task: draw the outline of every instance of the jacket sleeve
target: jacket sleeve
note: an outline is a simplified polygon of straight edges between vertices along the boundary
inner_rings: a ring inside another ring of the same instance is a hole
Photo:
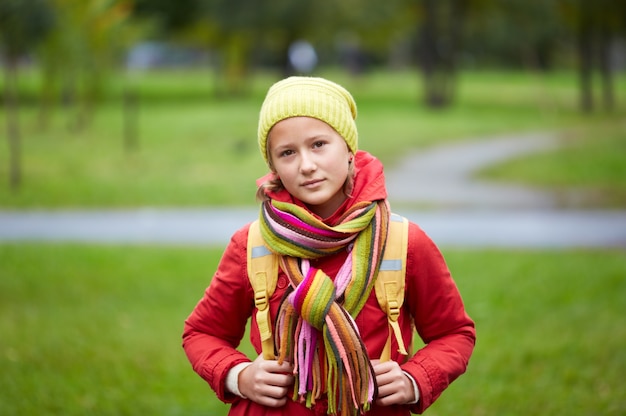
[[[208,288],[201,299],[185,322],[183,336],[183,348],[193,368],[211,387],[216,393],[219,399],[225,402],[234,402],[238,397],[227,391],[225,387],[226,376],[231,367],[251,360],[236,349],[244,336],[246,324],[254,306],[254,301],[246,270],[246,254],[247,226],[234,234],[223,255]]]
[[[414,378],[420,391],[419,403],[411,406],[411,412],[422,413],[436,400],[452,381],[465,372],[475,344],[475,330],[474,323],[465,310],[463,302],[443,257],[439,250],[429,237],[416,224],[410,224],[408,244],[405,301],[415,323],[415,327],[425,345],[401,367]]]

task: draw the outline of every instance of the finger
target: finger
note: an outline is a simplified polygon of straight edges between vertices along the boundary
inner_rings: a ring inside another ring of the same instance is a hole
[[[405,395],[402,390],[400,386],[395,384],[390,384],[379,390],[379,394],[377,398],[376,402],[380,405],[388,406],[394,404],[405,404],[407,401]]]
[[[379,362],[375,364],[373,362],[373,366],[374,372],[377,376],[380,375],[387,373],[393,370],[395,366],[396,367],[400,368],[399,367],[397,363],[392,361],[389,361],[385,362]]]
[[[388,383],[379,386],[377,401],[378,404],[386,406],[394,404],[405,404],[415,400],[415,394],[412,383],[403,373],[400,377],[396,377]]]
[[[383,386],[379,386],[378,393],[378,397],[381,398],[388,397],[392,396],[398,392],[398,387],[400,387],[393,383],[389,384],[387,384]]]
[[[287,397],[277,398],[275,398],[267,396],[261,396],[263,397],[259,397],[259,398],[256,402],[264,406],[269,407],[281,407],[285,405],[287,400]]]
[[[394,362],[384,362],[374,367],[374,371],[376,376],[377,382],[385,384],[388,380],[393,379],[397,377],[402,373],[400,368],[398,364]]]
[[[269,385],[281,387],[291,386],[294,382],[294,378],[291,374],[277,373],[267,373],[267,377],[266,382]]]
[[[267,360],[260,363],[263,369],[268,372],[273,373],[284,373],[293,374],[293,365],[289,363],[285,362],[279,364],[278,361],[272,360]]]
[[[285,398],[288,392],[288,388],[283,386],[267,385],[265,389],[264,395],[267,397],[275,399],[281,399]]]

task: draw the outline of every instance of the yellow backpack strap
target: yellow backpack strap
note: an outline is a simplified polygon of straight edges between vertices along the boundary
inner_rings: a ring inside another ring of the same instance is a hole
[[[275,359],[274,345],[272,333],[270,314],[269,299],[273,294],[276,286],[278,274],[278,257],[271,252],[265,244],[261,234],[258,219],[250,225],[247,244],[247,269],[250,282],[254,292],[254,299],[257,310],[256,319],[262,344],[262,349],[263,357],[268,360]]]
[[[381,309],[386,312],[389,325],[389,333],[380,361],[386,361],[390,360],[392,335],[395,336],[401,354],[407,355],[399,325],[398,319],[404,300],[407,249],[408,245],[408,219],[392,213],[389,223],[389,230],[383,258],[375,284],[375,291]]]

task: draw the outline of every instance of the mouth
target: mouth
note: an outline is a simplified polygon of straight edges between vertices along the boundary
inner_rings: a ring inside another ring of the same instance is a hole
[[[317,179],[313,180],[310,180],[302,183],[301,186],[307,188],[311,188],[316,186],[322,182],[323,182],[323,179]]]

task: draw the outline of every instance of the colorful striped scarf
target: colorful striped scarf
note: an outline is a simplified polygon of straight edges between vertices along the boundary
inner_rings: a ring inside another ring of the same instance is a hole
[[[328,400],[328,414],[346,415],[367,412],[376,392],[375,374],[353,318],[358,314],[370,295],[381,261],[388,229],[389,207],[385,200],[357,203],[344,214],[336,226],[329,226],[316,218],[303,208],[293,204],[273,200],[264,202],[260,217],[261,232],[269,248],[281,256],[281,268],[288,276],[293,290],[282,302],[276,319],[275,344],[278,348],[278,360],[293,362],[295,375],[294,400],[300,400],[310,407],[326,392]],[[333,280],[321,270],[311,267],[309,260],[337,253],[347,249],[350,254]]]

